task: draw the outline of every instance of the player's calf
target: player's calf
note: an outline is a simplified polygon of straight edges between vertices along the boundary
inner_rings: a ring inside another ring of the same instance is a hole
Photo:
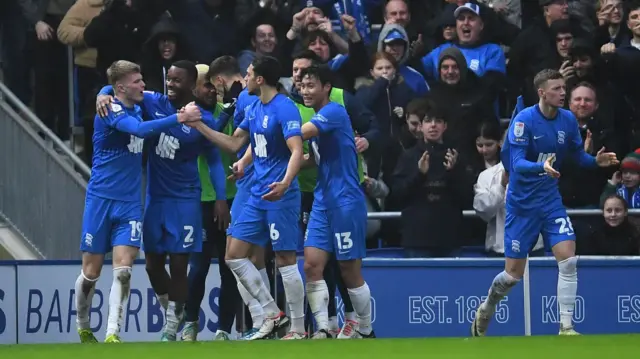
[[[371,296],[369,287],[362,276],[361,271],[361,259],[353,259],[351,260],[340,260],[339,263],[342,277],[346,286],[356,314],[358,323],[358,334],[364,338],[374,337],[373,330],[371,326]]]
[[[106,336],[109,342],[119,342],[119,335],[123,319],[124,309],[129,298],[130,290],[130,282],[133,262],[138,252],[138,248],[127,246],[116,246],[113,250],[113,280],[109,296],[109,311],[107,323],[107,329]]]
[[[278,269],[281,275],[286,298],[289,308],[291,316],[291,324],[290,331],[302,335],[305,333],[304,326],[304,287],[297,263],[296,253],[293,251],[276,252],[276,260],[279,267]]]
[[[90,328],[90,310],[94,293],[95,293],[95,287],[100,275],[104,259],[104,255],[100,254],[93,254],[85,252],[83,255],[83,263],[81,272],[77,278],[75,283],[76,303],[77,316],[76,317],[77,329],[82,343],[97,342]]]
[[[310,309],[316,321],[317,331],[311,338],[318,339],[330,337],[329,332],[329,319],[328,314],[329,294],[329,290],[326,282],[323,278],[324,270],[328,257],[328,253],[320,249],[313,247],[305,247],[305,258],[304,269],[307,282],[306,285],[306,293]]]

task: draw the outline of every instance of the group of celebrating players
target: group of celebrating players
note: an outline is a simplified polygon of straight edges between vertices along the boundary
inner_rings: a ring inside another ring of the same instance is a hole
[[[248,68],[242,90],[233,103],[232,113],[215,111],[216,91],[196,92],[200,68],[188,61],[175,62],[167,73],[167,95],[146,92],[138,64],[117,60],[107,71],[109,83],[98,95],[98,113],[95,120],[93,168],[87,191],[81,242],[82,270],[75,283],[78,331],[81,342],[97,342],[91,329],[89,315],[93,294],[107,253],[112,252],[113,280],[110,293],[106,343],[117,343],[130,288],[132,266],[142,243],[149,280],[166,315],[161,341],[175,341],[185,313],[188,291],[187,273],[190,254],[202,251],[201,181],[198,170],[198,156],[204,156],[216,195],[215,210],[219,221],[229,209],[225,201],[225,171],[219,150],[238,155],[231,174],[237,181],[237,193],[231,206],[225,262],[237,280],[241,298],[260,322],[245,338],[251,340],[270,338],[278,330],[288,327],[284,340],[333,338],[328,316],[329,290],[322,273],[330,258],[335,256],[355,314],[349,322],[353,329],[337,338],[375,338],[371,325],[370,290],[360,271],[365,253],[367,216],[358,151],[351,120],[344,106],[332,101],[331,69],[311,61],[294,77],[296,88],[302,96],[305,110],[277,90],[281,67],[275,58],[258,56]],[[487,300],[479,307],[472,328],[472,336],[484,336],[496,305],[522,277],[527,256],[541,232],[553,250],[559,265],[558,294],[561,317],[560,334],[578,334],[573,330],[572,317],[577,287],[577,273],[573,230],[556,188],[557,170],[568,153],[584,165],[616,165],[615,155],[601,150],[595,158],[584,153],[576,119],[562,108],[565,94],[564,80],[557,71],[545,70],[535,78],[541,103],[523,111],[512,122],[503,151],[503,163],[510,174],[505,235],[506,269],[493,280]],[[297,178],[300,169],[317,167],[317,183],[304,241],[306,292],[297,263],[296,252],[301,235],[300,222],[301,196]],[[268,288],[268,280],[255,263],[270,241],[283,282],[290,318],[279,309]],[[307,336],[304,325],[304,292],[317,327],[314,334]],[[148,147],[147,195],[142,209],[142,151]],[[198,332],[193,322],[187,322],[184,331]],[[151,120],[142,122],[142,112]],[[169,256],[169,274],[164,268]],[[302,149],[307,140],[308,154]]]

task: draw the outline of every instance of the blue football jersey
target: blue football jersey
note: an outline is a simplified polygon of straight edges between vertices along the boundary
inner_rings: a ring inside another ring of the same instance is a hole
[[[94,133],[92,139],[94,148],[91,173],[87,189],[88,194],[108,199],[124,201],[135,201],[141,199],[141,174],[143,139],[125,131],[124,125],[126,121],[141,123],[142,121],[140,108],[136,105],[132,108],[127,108],[116,100],[112,104],[108,116],[104,118],[96,115],[94,121]]]
[[[508,145],[503,147],[504,157],[508,158],[509,186],[506,201],[506,210],[515,213],[522,213],[533,210],[547,211],[562,206],[562,201],[557,185],[558,180],[547,175],[544,171],[544,162],[551,156],[555,155],[555,159],[552,165],[558,171],[568,156],[572,156],[581,164],[585,166],[595,166],[595,158],[585,153],[577,121],[573,114],[569,110],[559,109],[555,119],[546,119],[536,104],[525,109],[516,116],[510,125],[508,132]]]
[[[321,209],[330,209],[346,205],[358,201],[364,203],[364,195],[360,187],[357,160],[357,152],[350,119],[345,108],[337,103],[330,102],[315,114],[310,121],[319,130],[319,136],[311,138],[311,146],[318,168],[317,184],[314,193],[314,207]]]
[[[259,100],[259,97],[254,95],[250,95],[247,89],[244,89],[239,95],[236,102],[236,106],[233,119],[233,124],[234,131],[241,124],[245,117],[246,110],[255,102]],[[253,163],[244,169],[244,175],[236,181],[236,187],[239,189],[243,189],[250,190],[252,184],[253,174]],[[248,146],[248,144],[241,148],[237,155],[238,159],[242,158],[244,155]]]
[[[183,124],[164,131],[157,136],[149,140],[150,146],[148,165],[148,181],[147,192],[151,198],[199,199],[201,195],[201,186],[198,172],[197,159],[200,154],[205,154],[209,163],[212,183],[220,199],[226,193],[224,189],[225,176],[219,152],[200,132],[184,124]],[[152,92],[145,92],[143,103],[146,114],[155,120],[174,114],[178,111],[165,95]],[[216,131],[221,131],[224,123],[213,116],[211,112],[201,108],[202,122]]]
[[[264,104],[260,101],[254,102],[245,113],[245,117],[239,128],[249,132],[253,154],[254,176],[254,182],[251,190],[252,196],[248,202],[259,208],[266,209],[286,208],[300,206],[298,179],[294,179],[284,196],[279,201],[271,202],[260,198],[271,190],[267,187],[272,183],[281,181],[284,177],[287,169],[291,153],[286,143],[287,139],[294,136],[301,136],[301,117],[298,109],[292,100],[283,94],[277,94],[269,103]]]

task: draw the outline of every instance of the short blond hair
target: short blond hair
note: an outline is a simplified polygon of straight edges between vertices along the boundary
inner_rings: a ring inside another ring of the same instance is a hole
[[[107,70],[107,75],[108,83],[113,86],[116,82],[121,80],[130,74],[141,73],[141,69],[139,65],[129,61],[123,60],[118,60],[111,64],[111,65]]]
[[[204,64],[197,64],[196,67],[198,76],[197,79],[197,84],[201,84],[203,82],[207,81],[206,77],[209,70],[209,66]]]

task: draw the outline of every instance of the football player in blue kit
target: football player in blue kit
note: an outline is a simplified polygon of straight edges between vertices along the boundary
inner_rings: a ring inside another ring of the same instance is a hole
[[[231,240],[227,249],[226,262],[247,291],[260,303],[265,313],[265,319],[261,328],[249,340],[264,339],[285,325],[285,317],[264,284],[258,271],[248,258],[254,245],[264,247],[270,239],[276,255],[276,262],[281,275],[291,315],[290,335],[282,339],[304,339],[304,288],[297,264],[296,251],[298,239],[300,235],[298,222],[300,206],[300,193],[296,177],[302,161],[301,117],[294,103],[285,95],[278,93],[277,86],[281,70],[278,62],[274,57],[257,57],[248,68],[246,79],[248,93],[259,96],[259,101],[254,102],[245,112],[245,117],[232,137],[212,130],[204,123],[191,124],[218,146],[230,152],[239,152],[250,140],[250,146],[243,157],[233,165],[234,171],[240,176],[249,163],[253,160],[254,182],[251,189],[251,195],[242,212],[233,222]]]
[[[219,200],[215,204],[214,213],[221,216],[228,211],[225,187],[225,174],[219,151],[197,131],[188,126],[180,126],[163,132],[153,138],[149,148],[147,196],[143,222],[143,247],[145,252],[146,268],[152,287],[160,298],[168,298],[166,313],[166,324],[161,337],[161,341],[175,341],[178,327],[183,317],[188,288],[187,272],[190,252],[201,252],[202,240],[202,222],[200,201],[201,189],[197,163],[197,159],[200,154],[206,154],[212,184]],[[143,105],[146,115],[156,121],[175,113],[194,100],[194,90],[197,79],[197,70],[195,64],[189,61],[178,61],[172,65],[167,74],[167,96],[149,91],[144,93]],[[213,117],[212,113],[200,108],[203,122],[217,131],[221,130],[225,123]],[[167,255],[169,255],[170,276],[166,271],[165,265]],[[102,88],[100,95],[109,93],[111,89]]]
[[[496,306],[519,281],[523,275],[528,255],[541,233],[546,247],[551,249],[558,263],[559,272],[557,290],[560,318],[559,335],[579,335],[574,329],[572,320],[577,292],[577,259],[575,255],[575,234],[558,190],[559,169],[567,158],[571,158],[584,167],[602,167],[613,166],[619,163],[614,153],[600,149],[595,157],[585,153],[576,118],[570,111],[563,109],[566,94],[565,81],[557,70],[543,70],[535,76],[534,82],[539,98],[539,103],[518,113],[510,125],[502,156],[509,178],[506,200],[506,214],[504,244],[506,261],[504,270],[495,277],[489,290],[487,299],[478,308],[471,329],[472,336],[484,336]]]
[[[250,94],[246,87],[246,82],[240,72],[240,68],[236,59],[230,56],[222,56],[213,61],[207,75],[219,92],[231,97],[237,90],[241,89],[234,104],[233,121],[233,128],[237,129],[244,119],[246,110],[255,102],[259,100],[258,96]],[[232,229],[244,208],[251,194],[251,188],[253,184],[253,167],[250,163],[244,170],[244,174],[236,179],[237,192],[231,207],[231,223],[227,230],[227,242],[230,241]],[[237,282],[239,292],[250,313],[252,321],[252,328],[245,332],[242,338],[247,339],[257,332],[264,322],[264,310],[260,304],[244,287],[240,281]],[[270,283],[265,262],[265,248],[258,246],[253,246],[250,258],[260,273],[262,279],[269,292],[271,292]],[[248,144],[241,148],[237,155],[240,160],[247,151]]]
[[[129,296],[132,265],[140,247],[142,210],[141,201],[141,173],[143,138],[157,136],[160,132],[179,127],[180,122],[200,119],[199,109],[192,105],[183,113],[166,117],[162,121],[142,122],[140,109],[137,104],[141,102],[145,85],[138,65],[127,61],[116,61],[107,69],[107,77],[115,92],[115,99],[101,114],[95,116],[93,138],[94,148],[92,169],[87,191],[80,248],[82,252],[82,270],[75,283],[77,322],[77,327],[81,342],[97,342],[90,328],[89,313],[96,283],[100,275],[106,253],[113,252],[113,281],[109,298],[109,309],[107,330],[105,342],[115,343],[120,342],[119,334],[123,316],[123,311]]]
[[[301,81],[300,90],[305,106],[313,108],[316,113],[309,122],[302,126],[303,139],[311,141],[311,150],[304,167],[316,163],[318,168],[317,184],[314,191],[314,200],[305,237],[304,247],[306,284],[306,294],[317,325],[317,330],[312,339],[330,339],[328,309],[329,293],[327,285],[323,277],[324,268],[331,254],[335,254],[342,276],[355,310],[358,323],[357,335],[352,337],[371,338],[375,337],[371,327],[370,289],[362,276],[361,268],[366,252],[367,209],[364,194],[359,183],[356,146],[350,119],[344,107],[329,100],[329,96],[332,86],[330,80],[331,70],[324,66],[312,66],[302,70],[300,74]]]

